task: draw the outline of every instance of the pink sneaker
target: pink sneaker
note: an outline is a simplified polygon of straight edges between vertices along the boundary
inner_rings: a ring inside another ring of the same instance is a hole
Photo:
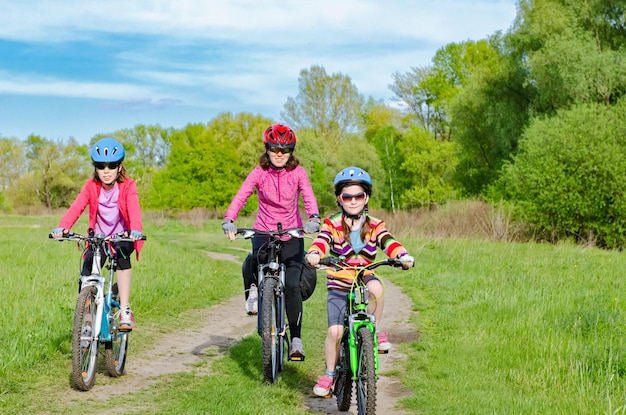
[[[315,395],[322,397],[326,397],[331,395],[335,381],[335,379],[329,376],[325,375],[323,376],[319,376],[317,384],[314,386],[313,391]]]
[[[130,308],[127,307],[121,311],[120,316],[119,331],[125,332],[132,331],[135,327],[135,320],[134,315]]]
[[[388,341],[387,336],[387,332],[379,332],[377,333],[378,337],[378,351],[382,353],[386,353],[392,348],[392,344]]]

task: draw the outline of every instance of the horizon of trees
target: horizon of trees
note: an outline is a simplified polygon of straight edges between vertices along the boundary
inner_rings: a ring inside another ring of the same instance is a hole
[[[185,210],[200,207],[218,211],[225,209],[246,175],[257,163],[263,149],[261,138],[265,127],[276,121],[286,122],[297,131],[296,155],[308,172],[322,210],[336,209],[331,186],[336,171],[353,164],[367,169],[375,180],[372,207],[391,210],[410,210],[461,198],[480,198],[497,202],[505,200],[515,205],[519,217],[531,224],[543,238],[573,237],[579,240],[591,238],[603,246],[622,247],[626,238],[626,212],[622,202],[625,147],[626,67],[626,4],[617,0],[588,0],[583,7],[575,0],[518,0],[516,21],[506,33],[497,32],[484,39],[447,44],[436,52],[431,65],[393,74],[391,88],[398,105],[387,105],[373,97],[363,97],[347,74],[329,73],[319,64],[300,70],[298,96],[287,97],[280,121],[248,113],[222,113],[203,124],[189,124],[181,129],[140,125],[108,134],[127,145],[126,166],[139,185],[143,206],[148,209]],[[7,211],[29,206],[66,207],[92,172],[88,159],[88,147],[71,139],[60,143],[33,134],[23,141],[1,137],[0,208]],[[253,211],[256,202],[251,200],[245,211]]]

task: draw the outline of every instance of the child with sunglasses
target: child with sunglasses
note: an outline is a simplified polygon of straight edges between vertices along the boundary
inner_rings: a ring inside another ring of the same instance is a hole
[[[317,203],[307,174],[294,154],[296,142],[296,135],[290,127],[282,124],[273,124],[266,129],[263,138],[265,149],[260,158],[259,166],[250,172],[232,201],[225,215],[222,223],[223,231],[231,241],[235,239],[237,227],[233,223],[255,189],[258,197],[258,212],[253,228],[262,231],[275,231],[279,222],[283,229],[303,227],[306,233],[315,233],[319,231],[320,219]],[[304,352],[301,338],[302,306],[301,277],[304,258],[304,241],[300,238],[293,238],[284,242],[282,250],[282,259],[286,267],[285,295],[286,299],[286,311],[291,339],[290,360],[304,360]],[[263,254],[268,242],[268,236],[254,236],[252,240],[252,254],[244,263],[242,269],[246,302],[246,310],[249,315],[257,314],[258,290],[255,283],[259,256]],[[301,194],[309,218],[308,222],[303,225],[298,205]]]
[[[58,226],[51,233],[54,238],[59,238],[66,234],[81,216],[87,206],[89,206],[89,227],[97,234],[111,235],[118,233],[124,233],[136,242],[120,242],[116,244],[117,252],[117,281],[120,304],[120,331],[131,331],[135,326],[135,319],[130,307],[131,268],[130,255],[135,250],[137,261],[142,245],[142,222],[137,190],[135,181],[127,176],[126,170],[122,163],[125,156],[125,149],[116,139],[104,138],[95,143],[91,150],[91,157],[94,168],[93,177],[87,181],[79,194],[62,218]],[[89,249],[84,259],[81,275],[90,275],[93,258],[93,254]]]
[[[339,172],[335,177],[334,186],[337,203],[341,211],[324,220],[321,230],[308,251],[306,259],[311,266],[317,267],[321,258],[328,255],[344,258],[349,265],[367,265],[374,262],[378,247],[389,257],[402,259],[403,270],[413,266],[414,260],[405,249],[387,230],[383,221],[369,215],[367,207],[372,188],[372,180],[366,171],[357,167],[348,167]],[[330,396],[334,386],[340,342],[343,331],[344,315],[347,304],[347,293],[350,289],[354,275],[346,275],[346,271],[336,271],[328,269],[327,274],[328,308],[328,330],[325,345],[326,375],[320,376],[313,391],[316,396]],[[388,341],[386,332],[379,331],[384,306],[383,287],[376,275],[372,273],[364,278],[370,297],[367,311],[375,315],[379,350],[386,353],[393,345]]]

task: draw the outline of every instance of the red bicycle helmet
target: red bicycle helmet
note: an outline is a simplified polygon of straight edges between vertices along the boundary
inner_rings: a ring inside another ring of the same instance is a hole
[[[263,140],[264,144],[269,147],[287,148],[294,149],[296,142],[296,136],[291,128],[283,124],[273,124],[266,129],[264,133]]]

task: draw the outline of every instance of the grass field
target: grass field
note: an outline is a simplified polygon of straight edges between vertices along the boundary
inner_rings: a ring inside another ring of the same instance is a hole
[[[394,272],[390,277],[413,300],[413,319],[420,329],[420,340],[400,347],[408,357],[398,375],[413,394],[399,402],[409,414],[626,414],[626,296],[623,290],[626,261],[622,253],[567,245],[526,244],[453,239],[437,240],[415,237],[401,239],[416,258],[416,268],[406,272]],[[111,413],[117,402],[99,403],[99,407],[81,408],[50,397],[69,388],[71,320],[76,296],[79,253],[75,245],[48,241],[48,233],[57,223],[58,217],[0,216],[0,405],[0,413],[37,414]],[[145,231],[149,238],[139,263],[134,262],[132,303],[142,327],[133,333],[131,356],[142,352],[156,336],[194,324],[183,317],[189,311],[206,307],[241,293],[239,265],[209,258],[206,251],[245,255],[226,241],[216,220],[195,226],[173,221],[148,222]],[[299,366],[289,365],[277,384],[267,387],[261,380],[258,336],[250,336],[213,364],[212,375],[180,374],[124,398],[126,413],[149,414],[304,413],[304,401],[322,367],[325,314],[323,285],[305,305],[304,333],[308,359]],[[99,374],[96,383],[117,382],[123,387],[124,378],[112,380]],[[248,248],[247,242],[239,241],[238,248]],[[80,222],[74,229],[85,229]]]

